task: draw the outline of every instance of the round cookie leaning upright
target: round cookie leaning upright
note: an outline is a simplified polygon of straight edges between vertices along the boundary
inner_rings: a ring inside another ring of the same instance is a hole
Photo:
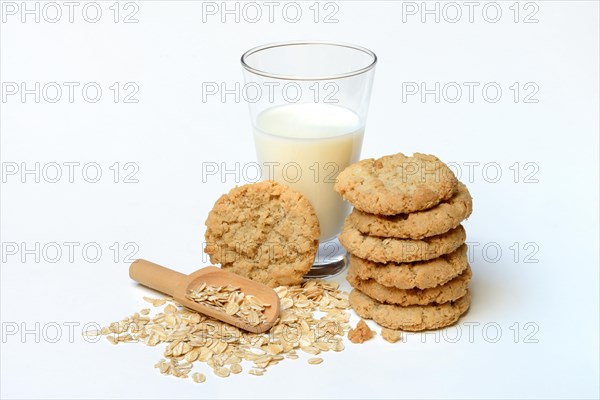
[[[281,285],[294,285],[300,283],[313,264],[317,251],[320,232],[317,216],[311,204],[303,195],[287,186],[271,181],[264,181],[235,188],[219,198],[207,217],[205,238],[206,242],[205,252],[210,256],[211,262],[221,264],[222,268],[273,287]]]
[[[408,156],[400,153],[375,159],[365,159],[349,166],[339,174],[334,189],[356,208],[366,213],[384,215],[393,215],[418,211],[428,209],[453,196],[457,186],[457,179],[452,171],[440,160],[435,156],[418,153]]]

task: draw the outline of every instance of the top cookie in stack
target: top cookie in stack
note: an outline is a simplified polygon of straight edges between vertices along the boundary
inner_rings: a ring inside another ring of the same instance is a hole
[[[355,208],[344,224],[339,240],[352,256],[347,278],[355,289],[350,296],[351,305],[363,318],[371,318],[387,328],[413,331],[438,328],[452,324],[466,311],[470,303],[468,288],[471,274],[466,255],[466,234],[460,223],[472,213],[472,200],[466,186],[459,182],[453,173],[442,161],[431,155],[416,153],[409,157],[401,153],[376,159],[363,160],[350,166],[340,173],[335,189]]]

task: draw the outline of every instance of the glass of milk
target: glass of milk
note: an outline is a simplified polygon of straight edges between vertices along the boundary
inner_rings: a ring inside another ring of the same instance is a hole
[[[343,43],[329,42],[285,42],[266,45],[254,48],[243,54],[241,60],[244,69],[245,83],[242,95],[249,105],[258,162],[261,167],[262,179],[271,179],[290,186],[305,195],[314,207],[319,220],[321,233],[319,249],[313,267],[307,276],[314,277],[330,276],[339,272],[347,265],[347,254],[336,239],[349,212],[349,205],[333,190],[337,175],[350,164],[359,161],[377,56],[371,51],[362,47]]]

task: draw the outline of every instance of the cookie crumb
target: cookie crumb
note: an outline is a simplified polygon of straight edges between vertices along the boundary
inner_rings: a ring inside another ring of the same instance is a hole
[[[401,335],[400,331],[382,327],[381,334],[382,338],[387,341],[391,343],[395,343],[401,339]]]
[[[350,341],[357,344],[362,343],[370,339],[374,336],[375,332],[371,330],[362,318],[357,324],[356,328],[352,329],[348,332],[348,337]]]

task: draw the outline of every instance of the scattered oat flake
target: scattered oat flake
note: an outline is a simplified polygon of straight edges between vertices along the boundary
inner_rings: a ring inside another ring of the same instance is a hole
[[[230,371],[235,374],[241,373],[242,372],[242,368],[240,364],[232,364],[230,368]]]
[[[215,374],[220,377],[229,377],[230,373],[230,371],[228,368],[224,367],[220,367],[215,369]]]
[[[258,334],[243,331],[238,328],[183,307],[170,298],[156,299],[147,297],[143,299],[155,307],[166,306],[161,308],[143,309],[122,320],[111,323],[101,329],[100,334],[113,344],[117,345],[123,342],[136,342],[151,346],[164,346],[163,357],[155,366],[161,374],[184,378],[190,378],[195,382],[202,382],[206,379],[203,374],[191,372],[194,365],[202,363],[211,368],[214,374],[223,378],[243,372],[241,363],[245,361],[250,363],[247,373],[258,376],[264,375],[267,369],[287,359],[297,359],[299,350],[315,355],[329,351],[340,351],[344,349],[343,337],[350,328],[346,302],[348,294],[339,290],[336,284],[320,280],[310,280],[296,286],[282,286],[274,289],[280,298],[281,310],[280,318],[268,332]],[[194,289],[210,302],[231,312],[239,308],[235,313],[260,324],[262,312],[270,306],[254,296],[246,296],[232,285],[212,290],[206,283]],[[311,363],[320,363],[322,358],[314,358]]]
[[[155,307],[159,307],[165,304],[167,300],[163,299],[156,299],[148,297],[143,297],[144,300],[151,304]]]
[[[176,308],[173,304],[169,304],[165,307],[164,312],[168,314],[172,314],[177,312],[177,306]]]
[[[258,376],[262,376],[264,374],[264,370],[256,369],[251,369],[249,372],[249,374]]]
[[[319,364],[323,362],[323,359],[321,358],[310,358],[308,361],[308,363],[314,365]]]
[[[194,382],[198,383],[202,383],[205,382],[206,378],[204,374],[196,372],[197,373],[192,374],[192,378]]]

